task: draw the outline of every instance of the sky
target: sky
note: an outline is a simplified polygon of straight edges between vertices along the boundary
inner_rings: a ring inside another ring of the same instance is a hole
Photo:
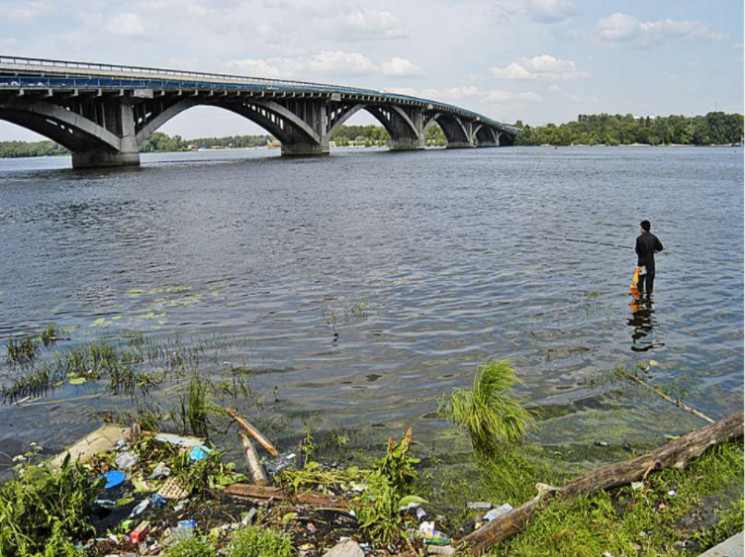
[[[33,57],[134,65],[314,81],[400,92],[455,104],[509,124],[520,121],[533,125],[568,122],[579,114],[616,113],[646,116],[677,114],[694,115],[715,111],[743,113],[743,0],[382,0],[366,3],[343,0],[77,0],[0,0],[0,54]],[[232,113],[216,108],[194,108],[170,120],[160,131],[189,138],[264,133],[258,126]],[[40,135],[0,120],[0,140],[37,140]],[[377,123],[371,116],[355,115],[347,124]]]

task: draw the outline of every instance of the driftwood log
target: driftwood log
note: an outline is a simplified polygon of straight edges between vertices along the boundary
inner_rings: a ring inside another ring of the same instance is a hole
[[[267,484],[267,478],[255,448],[250,438],[244,432],[239,432],[239,436],[242,444],[245,458],[248,468],[252,477],[253,483],[259,486],[263,486]]]
[[[461,539],[458,543],[460,547],[468,547],[477,555],[484,553],[487,549],[520,531],[541,506],[557,495],[562,497],[594,493],[603,490],[624,485],[645,478],[653,471],[671,467],[683,468],[688,461],[699,456],[712,446],[743,437],[743,413],[739,413],[680,437],[653,451],[633,459],[601,467],[584,476],[567,482],[560,488],[541,487],[536,497],[505,515],[490,522]]]
[[[349,501],[341,497],[309,492],[298,492],[290,494],[277,487],[270,487],[245,484],[238,484],[228,485],[223,494],[233,497],[262,501],[286,501],[294,504],[309,505],[319,507],[341,509],[345,509],[349,508]]]
[[[279,452],[273,444],[256,428],[235,410],[231,408],[226,408],[226,414],[234,420],[248,435],[259,443],[271,456],[275,457],[279,455]]]

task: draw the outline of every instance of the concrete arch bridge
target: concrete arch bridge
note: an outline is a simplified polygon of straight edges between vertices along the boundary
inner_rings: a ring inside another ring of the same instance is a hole
[[[32,130],[57,142],[71,151],[73,167],[139,165],[139,146],[156,130],[176,115],[195,106],[213,106],[234,112],[258,124],[280,141],[283,155],[328,155],[330,138],[334,131],[356,112],[364,110],[373,115],[389,132],[391,151],[424,149],[426,127],[438,124],[446,136],[448,148],[461,148],[511,145],[520,130],[459,107],[419,98],[372,90],[314,83],[151,68],[0,56],[0,118]]]

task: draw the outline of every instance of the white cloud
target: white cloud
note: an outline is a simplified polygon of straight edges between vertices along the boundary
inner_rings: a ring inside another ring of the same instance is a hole
[[[517,80],[570,80],[588,77],[589,74],[578,69],[573,61],[563,60],[559,60],[549,55],[542,55],[531,58],[522,58],[517,62],[510,63],[506,68],[491,67],[490,71],[492,75],[500,79]]]
[[[716,30],[710,25],[697,21],[676,21],[669,19],[643,22],[631,15],[617,12],[606,18],[599,20],[596,28],[598,39],[602,42],[611,44],[616,43],[629,43],[639,46],[650,46],[667,41],[697,39],[711,41],[718,41],[723,40],[727,37],[726,33]]]
[[[139,36],[145,34],[145,27],[143,19],[138,14],[132,13],[124,13],[115,16],[106,22],[105,29],[108,33],[118,36]]]
[[[328,24],[338,37],[350,40],[389,39],[405,38],[408,34],[402,21],[390,12],[367,9],[357,9],[330,18]]]
[[[48,1],[35,1],[14,1],[6,3],[1,3],[2,7],[3,17],[7,18],[11,21],[20,22],[28,22],[36,20],[51,13],[54,9],[52,3]]]
[[[548,91],[556,94],[562,98],[570,100],[574,102],[579,102],[583,101],[583,97],[579,95],[568,92],[564,90],[560,87],[556,85],[552,85],[548,87]]]
[[[563,20],[576,14],[577,10],[576,4],[574,0],[528,0],[528,9],[534,20],[545,23],[555,23]]]
[[[124,13],[111,16],[105,16],[99,13],[84,13],[82,17],[92,31],[109,35],[126,37],[129,36],[144,36],[146,33],[144,21],[141,16],[135,13]]]
[[[492,103],[533,103],[542,100],[540,96],[533,92],[512,92],[500,90],[482,90],[475,86],[464,86],[444,89],[430,89],[418,90],[407,88],[389,88],[384,90],[388,92],[393,92],[406,95],[439,101],[446,103],[453,103],[461,101],[476,101],[487,104]]]
[[[345,76],[358,76],[379,74],[396,77],[418,75],[424,72],[420,68],[407,59],[395,57],[388,61],[378,64],[360,53],[335,50],[333,51],[321,51],[315,54],[292,57],[276,57],[265,59],[248,59],[231,61],[224,64],[225,68],[231,71],[236,71],[248,75],[264,77],[285,78],[320,75]]]
[[[419,75],[424,73],[422,69],[407,59],[395,57],[388,61],[380,64],[380,70],[382,74],[388,76],[405,77]]]

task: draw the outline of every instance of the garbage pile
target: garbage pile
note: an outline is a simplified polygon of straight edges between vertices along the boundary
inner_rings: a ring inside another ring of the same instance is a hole
[[[236,471],[236,464],[223,462],[221,449],[206,444],[204,439],[157,432],[142,432],[136,423],[130,428],[104,426],[49,462],[51,467],[63,467],[74,461],[97,486],[90,523],[96,534],[75,542],[80,555],[103,557],[218,555],[238,557],[247,543],[263,547],[250,555],[281,557],[285,555],[347,557],[438,554],[453,555],[456,550],[450,536],[439,528],[439,517],[428,516],[426,499],[407,493],[417,460],[408,455],[411,429],[398,444],[390,439],[387,454],[370,469],[343,468],[336,463],[306,462],[301,451],[282,453],[238,413],[229,409],[228,414],[241,426],[239,433],[250,478]],[[469,503],[469,509],[480,517],[469,526],[474,528],[511,510],[508,504],[495,508],[488,502]],[[270,454],[260,462],[253,440]]]

